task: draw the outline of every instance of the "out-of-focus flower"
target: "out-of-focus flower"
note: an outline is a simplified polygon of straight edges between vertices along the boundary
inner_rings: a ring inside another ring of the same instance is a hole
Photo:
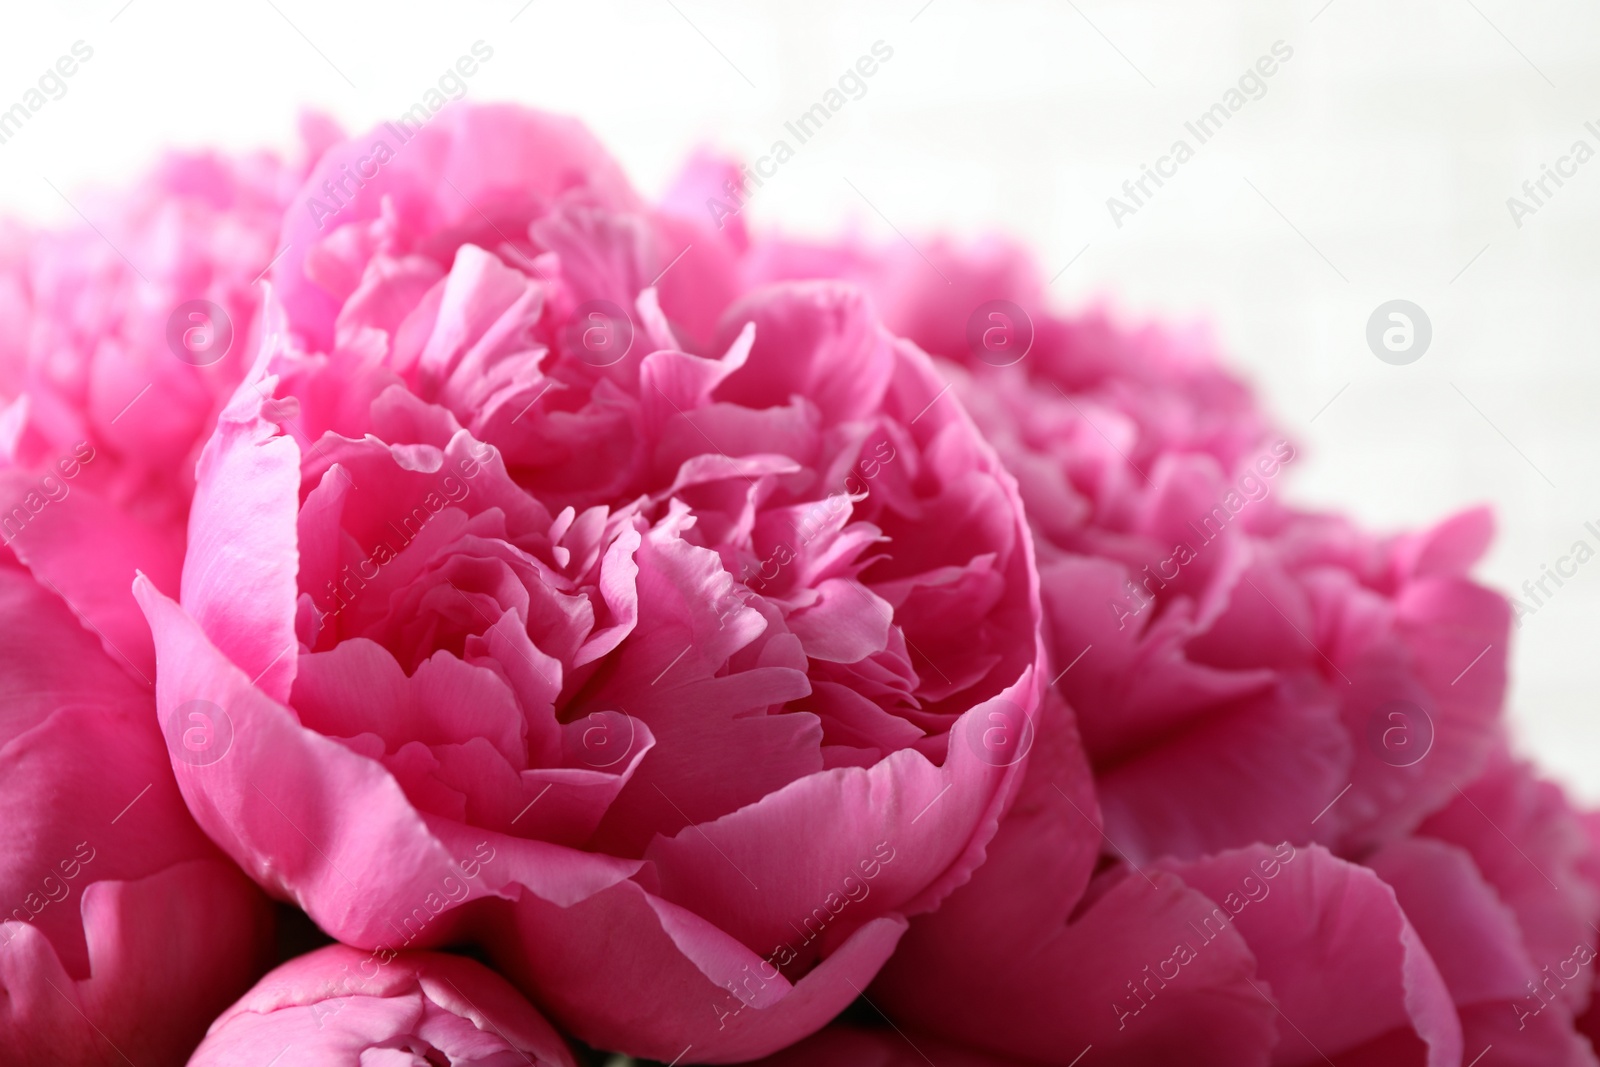
[[[1537,778],[1528,765],[1514,761],[1500,745],[1485,772],[1421,825],[1415,836],[1387,843],[1363,859],[1392,889],[1412,920],[1450,989],[1464,1030],[1464,1063],[1491,1045],[1500,1062],[1520,1067],[1594,1067],[1600,1061],[1573,1021],[1591,1003],[1600,913],[1600,850],[1558,787]]]
[[[1004,243],[926,244],[927,252],[749,241],[744,267],[754,279],[838,275],[866,285],[891,326],[949,362],[963,399],[1020,483],[1038,545],[1055,686],[1077,717],[1056,706],[1045,726],[1068,739],[1037,747],[1022,795],[971,883],[913,926],[874,989],[897,1021],[977,1047],[1062,1064],[1091,1047],[1109,1062],[1312,1063],[1339,1061],[1452,1064],[1493,1047],[1510,1062],[1588,1065],[1596,1060],[1572,1021],[1589,1004],[1600,888],[1595,849],[1560,793],[1508,759],[1500,732],[1509,614],[1505,601],[1467,577],[1493,532],[1487,512],[1470,511],[1421,534],[1373,539],[1340,517],[1297,511],[1275,498],[1275,481],[1295,456],[1197,336],[1116,328],[1105,314],[1053,315],[1031,262]],[[1095,770],[1095,792],[1073,791],[1085,759]]]
[[[0,570],[0,792],[0,819],[6,828],[0,866],[0,1043],[7,1064],[41,1067],[180,1063],[218,1013],[267,966],[272,914],[265,896],[195,826],[174,783],[150,695],[112,660],[59,599],[12,562]],[[194,728],[180,709],[178,730]]]
[[[148,678],[154,667],[149,631],[129,591],[138,568],[164,589],[176,594],[195,459],[221,408],[250,362],[263,286],[256,284],[273,259],[282,213],[305,172],[266,155],[232,158],[210,153],[171,154],[131,188],[74,199],[85,221],[59,230],[26,230],[7,222],[0,248],[0,508],[0,540],[99,633],[112,656]],[[333,136],[325,120],[309,119],[304,128],[309,152]]]
[[[832,273],[866,285],[890,327],[956,367],[941,367],[1020,485],[1036,537],[1055,684],[1074,710],[1096,775],[1109,836],[1136,861],[1168,855],[1190,858],[1259,841],[1312,840],[1340,848],[1362,848],[1410,831],[1485,765],[1504,695],[1510,614],[1505,600],[1467,577],[1493,535],[1487,511],[1469,511],[1422,534],[1379,539],[1340,517],[1291,509],[1275,491],[1298,452],[1270,429],[1245,386],[1221,367],[1201,334],[1118,327],[1102,312],[1063,316],[1048,309],[1044,282],[1031,260],[1015,247],[992,241],[969,246],[929,242],[925,258],[905,248],[875,254],[853,245],[752,244],[744,268],[754,280]]]
[[[287,1063],[316,1067],[574,1067],[573,1057],[558,1033],[505,980],[472,959],[432,952],[379,953],[332,945],[296,958],[273,970],[211,1025],[208,1035],[189,1061],[189,1067],[259,1067],[275,1055],[284,1055]]]
[[[1312,845],[1256,845],[1191,861],[1170,860],[1138,868],[1119,861],[1096,870],[1102,839],[1091,787],[1081,784],[1084,756],[1064,708],[1052,699],[1016,805],[989,846],[987,863],[934,914],[918,918],[872,989],[873,1001],[900,1023],[979,1049],[1042,1064],[1068,1064],[1091,1046],[1099,1062],[1127,1066],[1176,1061],[1221,1066],[1324,1063],[1327,1057],[1387,1063],[1454,1064],[1462,1046],[1461,1030],[1445,982],[1393,893],[1373,872]]]

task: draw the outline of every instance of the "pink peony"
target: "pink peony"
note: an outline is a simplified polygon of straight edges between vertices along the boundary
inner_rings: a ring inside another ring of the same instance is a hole
[[[149,694],[110,658],[57,597],[38,586],[14,563],[0,564],[0,621],[7,638],[0,646],[0,816],[8,845],[0,854],[0,1044],[12,1065],[155,1065],[181,1062],[214,1016],[261,972],[270,939],[271,914],[267,899],[195,826],[174,783]]]
[[[1217,368],[1198,341],[1151,330],[1122,332],[1102,316],[1050,316],[1033,267],[1006,246],[931,247],[932,266],[916,255],[777,243],[751,246],[745,267],[755,278],[834,274],[868,285],[891,326],[962,368],[945,370],[1021,485],[1037,539],[1055,686],[1023,791],[971,883],[913,926],[874,988],[876,1000],[905,1025],[1036,1063],[1068,1063],[1092,1046],[1098,1062],[1294,1063],[1351,1062],[1458,1064],[1492,1046],[1514,1063],[1594,1064],[1573,1022],[1589,1001],[1600,885],[1595,849],[1558,793],[1511,763],[1498,739],[1509,615],[1504,600],[1466,577],[1492,533],[1486,512],[1468,512],[1424,534],[1374,540],[1339,518],[1292,510],[1271,493],[1294,447],[1273,437],[1242,387]],[[1094,768],[1094,792],[1082,786],[1085,761]]]
[[[262,1067],[272,1056],[293,1053],[283,1061],[304,1067],[437,1067],[573,1067],[574,1059],[557,1032],[501,977],[471,959],[435,953],[377,953],[334,944],[294,959],[273,970],[233,1006],[219,1016],[189,1063],[190,1067]]]
[[[971,875],[1009,797],[1032,738],[1042,652],[1032,552],[1013,483],[923,354],[882,328],[859,291],[841,283],[791,284],[754,293],[712,322],[732,267],[690,224],[644,206],[600,148],[576,124],[514,109],[455,109],[420,130],[385,129],[332,150],[289,211],[270,336],[201,456],[179,606],[146,580],[137,589],[155,635],[162,716],[197,700],[211,704],[229,750],[206,765],[174,760],[181,789],[202,827],[253,876],[349,945],[394,951],[476,936],[550,1017],[591,1044],[670,1061],[724,1062],[763,1056],[820,1028],[869,984],[907,926]]]
[[[1437,963],[1456,1004],[1464,1035],[1464,1063],[1491,1045],[1499,1062],[1517,1067],[1595,1067],[1600,1061],[1574,1021],[1592,1001],[1600,903],[1600,849],[1557,787],[1537,779],[1528,766],[1513,761],[1501,747],[1483,775],[1422,824],[1415,836],[1386,844],[1363,860],[1392,887]]]
[[[195,459],[223,403],[249,365],[262,286],[254,284],[272,260],[284,205],[303,174],[267,155],[231,159],[211,154],[172,154],[126,194],[75,198],[87,220],[62,231],[26,231],[6,223],[0,261],[0,314],[7,325],[0,339],[0,538],[38,577],[58,591],[101,637],[112,656],[148,679],[154,668],[149,630],[129,592],[135,569],[141,569],[164,590],[176,592]],[[312,144],[330,135],[313,119],[306,130]]]
[[[903,1024],[976,1048],[1041,1064],[1068,1064],[1092,1045],[1097,1063],[1132,1066],[1175,1061],[1220,1067],[1337,1062],[1456,1064],[1463,1036],[1445,981],[1394,894],[1374,873],[1313,845],[1259,844],[1198,859],[1134,867],[1122,862],[1097,865],[1103,841],[1091,788],[1082,781],[1084,754],[1061,702],[1051,702],[1017,802],[988,849],[988,862],[934,914],[917,920],[871,991],[874,1002]]]
[[[1489,514],[1471,510],[1424,534],[1376,540],[1341,518],[1291,509],[1276,494],[1297,450],[1270,431],[1244,386],[1218,367],[1202,336],[1115,327],[1101,312],[1073,318],[1048,312],[1044,282],[1026,256],[1004,244],[928,245],[931,264],[906,249],[883,254],[780,243],[750,251],[745,267],[756,279],[833,272],[867,284],[889,327],[963,369],[941,367],[1020,485],[1036,537],[1055,685],[1074,710],[1096,776],[1109,838],[1140,863],[1166,854],[1191,858],[1257,841],[1313,840],[1337,847],[1365,847],[1413,828],[1484,766],[1504,694],[1510,614],[1505,600],[1466,576],[1492,537]]]

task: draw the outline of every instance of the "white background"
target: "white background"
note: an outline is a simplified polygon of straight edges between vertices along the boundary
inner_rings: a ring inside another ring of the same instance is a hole
[[[0,210],[66,222],[74,217],[46,180],[68,192],[128,178],[165,145],[292,148],[298,109],[316,105],[353,128],[399,116],[478,38],[495,52],[469,84],[469,100],[515,100],[582,115],[622,159],[643,191],[659,191],[689,149],[703,143],[753,158],[880,39],[895,57],[763,190],[751,210],[755,222],[826,234],[851,223],[893,240],[885,218],[915,241],[933,229],[1009,231],[1038,250],[1063,307],[1104,299],[1127,314],[1204,321],[1305,453],[1288,491],[1307,503],[1345,507],[1377,529],[1419,525],[1473,502],[1494,503],[1502,531],[1483,574],[1508,592],[1556,561],[1600,514],[1595,338],[1600,159],[1588,164],[1519,229],[1505,201],[1566,152],[1600,111],[1600,6],[1589,0],[1227,0],[1006,2],[806,0],[781,6],[716,0],[337,4],[321,0],[235,0],[225,5],[161,0],[12,5],[0,41],[0,104],[11,104],[78,39],[94,47],[94,57],[0,154]],[[1512,718],[1519,743],[1588,801],[1600,800],[1600,658],[1592,639],[1600,612],[1600,561],[1591,562],[1515,632]],[[1253,100],[1120,230],[1104,203],[1281,39],[1295,52]],[[1392,297],[1421,304],[1434,324],[1431,350],[1409,367],[1380,363],[1363,339],[1368,314]]]

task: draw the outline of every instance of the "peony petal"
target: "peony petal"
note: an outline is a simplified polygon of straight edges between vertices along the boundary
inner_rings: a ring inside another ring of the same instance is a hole
[[[392,1054],[398,1067],[442,1059],[462,1067],[495,1067],[514,1062],[536,1067],[574,1067],[573,1055],[550,1025],[500,978],[471,959],[434,953],[367,952],[335,944],[291,960],[274,970],[218,1018],[190,1063],[198,1067],[245,1067],[256,1062],[264,1049],[295,1050],[297,1064],[388,1064]]]
[[[57,482],[66,492],[59,500],[43,497],[36,480],[8,472],[0,475],[0,498],[17,500],[16,506],[0,517],[10,548],[37,578],[58,593],[99,637],[109,654],[126,669],[148,683],[154,675],[154,655],[147,626],[129,590],[136,571],[145,571],[160,589],[176,592],[183,556],[183,530],[175,524],[152,525],[82,489],[73,491],[69,482]],[[37,512],[31,512],[28,501],[44,501]]]
[[[1423,837],[1388,844],[1367,860],[1368,865],[1391,886],[1446,981],[1460,1017],[1466,1058],[1494,1048],[1502,1063],[1531,1066],[1592,1067],[1598,1062],[1585,1040],[1574,1029],[1571,1007],[1556,996],[1594,955],[1588,945],[1540,971],[1529,956],[1514,914],[1502,903],[1463,850]]]
[[[1244,936],[1257,960],[1262,987],[1270,990],[1278,1021],[1279,1039],[1274,1064],[1310,1063],[1332,1056],[1394,1056],[1392,1062],[1442,1067],[1461,1062],[1462,1030],[1441,974],[1389,888],[1370,871],[1335,858],[1318,845],[1297,849],[1285,843],[1274,850],[1263,845],[1222,853],[1190,863],[1160,864],[1218,903],[1214,914]],[[1341,991],[1336,1002],[1325,995],[1330,987]]]
[[[795,984],[776,972],[771,960],[747,949],[694,915],[654,898],[633,882],[624,882],[566,911],[528,897],[515,908],[518,938],[540,946],[540,951],[500,960],[509,975],[526,988],[539,989],[542,1002],[563,1025],[584,1040],[603,1034],[608,1047],[639,1057],[667,1061],[691,1049],[701,1063],[731,1063],[761,1057],[816,1031],[858,996],[888,956],[904,930],[904,920],[880,918],[859,929]],[[601,956],[613,958],[624,945],[629,966],[610,970],[591,966]]]
[[[287,700],[295,672],[296,533],[300,452],[293,439],[278,433],[269,398],[276,382],[263,373],[267,351],[219,418],[218,427],[201,456],[191,518],[192,534],[182,576],[183,604],[226,656],[276,700]]]

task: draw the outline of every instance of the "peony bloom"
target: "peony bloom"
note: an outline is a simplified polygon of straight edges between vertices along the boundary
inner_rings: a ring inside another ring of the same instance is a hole
[[[867,285],[888,326],[954,366],[940,367],[1019,483],[1035,533],[1055,686],[1074,710],[1096,776],[1109,838],[1138,863],[1169,855],[1190,858],[1259,841],[1312,841],[1358,849],[1409,831],[1485,765],[1505,689],[1510,614],[1505,600],[1467,577],[1493,535],[1487,511],[1470,511],[1419,535],[1374,539],[1340,517],[1290,509],[1276,493],[1297,449],[1271,431],[1244,386],[1219,367],[1203,337],[1151,328],[1126,331],[1098,312],[1072,318],[1048,312],[1044,282],[1029,259],[1006,244],[928,245],[931,264],[907,250],[884,254],[779,242],[751,247],[745,268],[756,279],[834,272]]]
[[[180,605],[143,580],[137,590],[156,637],[161,710],[207,700],[233,741],[225,759],[173,766],[195,818],[253,876],[349,945],[395,951],[475,936],[554,1021],[591,1044],[666,1061],[726,1062],[763,1056],[822,1027],[869,984],[914,915],[931,909],[979,864],[1032,741],[1042,652],[1032,552],[1013,483],[921,351],[884,330],[857,289],[839,283],[791,284],[753,293],[708,323],[731,259],[676,246],[689,225],[646,207],[587,133],[572,123],[511,109],[457,109],[419,130],[386,129],[333,150],[311,175],[308,206],[290,205],[270,336],[201,456]]]
[[[173,780],[149,692],[131,679],[62,603],[12,562],[0,567],[0,740],[0,811],[8,843],[0,853],[0,1042],[7,1063],[32,1067],[177,1064],[190,1052],[215,1014],[243,991],[267,963],[272,914],[265,896],[203,835],[190,817]],[[203,750],[182,749],[182,758],[204,760]]]
[[[504,980],[474,960],[438,953],[376,953],[334,944],[291,960],[271,972],[213,1023],[206,1038],[189,1061],[189,1067],[260,1067],[274,1056],[294,1051],[286,1061],[307,1067],[535,1067],[573,1067],[573,1057],[555,1030]]]
[[[1218,369],[1198,340],[1152,330],[1123,332],[1099,314],[1073,319],[1042,313],[1043,291],[1029,263],[1005,246],[932,247],[932,268],[916,256],[778,243],[753,246],[745,264],[755,278],[834,274],[866,284],[890,325],[961,368],[943,368],[1020,483],[1037,540],[1055,685],[1022,793],[971,882],[912,928],[873,989],[876,1001],[907,1026],[1036,1063],[1068,1063],[1092,1046],[1099,1062],[1299,1063],[1352,1062],[1459,1064],[1493,1047],[1511,1063],[1593,1065],[1593,1053],[1573,1022],[1589,1001],[1600,883],[1593,846],[1557,791],[1510,762],[1498,737],[1509,613],[1504,600],[1466,577],[1492,534],[1486,512],[1469,512],[1422,534],[1375,540],[1340,518],[1293,510],[1271,492],[1295,449],[1272,435],[1242,387]],[[1086,761],[1095,771],[1093,792],[1076,788]]]
[[[8,229],[0,256],[0,310],[6,325],[0,340],[0,538],[40,579],[55,588],[100,635],[112,657],[148,679],[154,670],[149,631],[129,591],[136,568],[175,594],[196,456],[225,400],[249,365],[262,286],[255,284],[274,256],[282,210],[302,173],[267,155],[230,159],[212,154],[172,154],[125,194],[78,199],[87,221],[58,232]],[[306,132],[312,145],[330,134],[313,120]]]
[[[1098,862],[1103,840],[1091,786],[1083,782],[1084,753],[1064,706],[1052,699],[1015,806],[988,849],[988,862],[934,914],[917,919],[869,995],[901,1024],[971,1047],[1037,1064],[1069,1064],[1092,1046],[1096,1062],[1115,1066],[1178,1062],[1226,1067],[1362,1062],[1439,1066],[1459,1063],[1463,1035],[1445,981],[1392,891],[1372,871],[1339,858],[1317,845],[1259,844],[1190,861],[1169,860],[1146,866]]]
[[[1530,1067],[1595,1067],[1600,1061],[1573,1021],[1592,1003],[1600,902],[1600,850],[1558,788],[1536,778],[1529,766],[1513,761],[1501,746],[1482,775],[1421,825],[1415,836],[1386,844],[1363,860],[1393,889],[1437,963],[1454,999],[1464,1032],[1464,1063],[1491,1045],[1500,1063]]]

